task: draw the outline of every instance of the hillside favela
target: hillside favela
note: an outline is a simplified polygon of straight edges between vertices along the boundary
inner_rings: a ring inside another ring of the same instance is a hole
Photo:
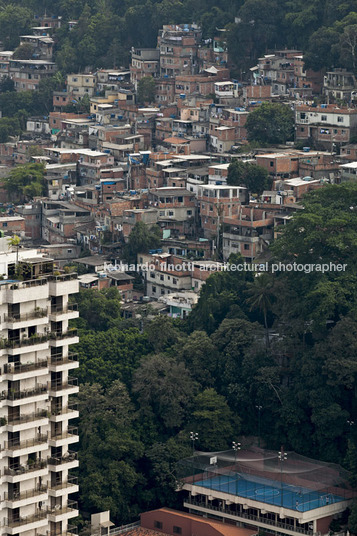
[[[357,536],[357,0],[36,0],[0,0],[0,536]]]

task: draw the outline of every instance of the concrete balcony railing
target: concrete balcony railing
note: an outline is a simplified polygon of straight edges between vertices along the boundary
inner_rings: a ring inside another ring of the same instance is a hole
[[[53,365],[61,365],[76,362],[78,362],[78,353],[70,352],[69,352],[68,356],[64,356],[60,354],[51,355],[51,359],[50,364]]]
[[[18,338],[9,340],[10,339],[0,340],[0,348],[18,348],[31,345],[35,345],[43,343],[48,341],[49,337],[46,333],[42,335],[34,335],[28,338],[24,336],[22,339]]]
[[[71,328],[66,332],[59,332],[53,331],[55,332],[50,332],[48,337],[50,341],[51,340],[62,340],[68,338],[76,337],[77,335],[77,329],[75,328]]]
[[[68,274],[52,275],[48,277],[48,281],[58,283],[78,279],[78,274],[75,272]]]
[[[14,502],[23,500],[47,493],[48,487],[46,486],[39,486],[34,489],[29,490],[22,492],[18,492],[14,491],[10,492],[5,492],[4,497],[5,500]]]
[[[78,310],[78,304],[76,303],[72,303],[67,306],[68,307],[58,306],[52,306],[51,309],[50,314],[58,316],[63,314],[67,314],[73,312],[77,312]]]
[[[5,315],[4,317],[4,321],[7,322],[12,323],[21,322],[34,319],[46,317],[48,313],[48,311],[45,307],[44,309],[38,309],[28,313],[20,314]]]
[[[50,437],[50,440],[58,441],[64,439],[77,437],[78,435],[78,428],[76,427],[68,427],[68,430],[65,432],[61,432]]]
[[[68,451],[67,453],[60,457],[49,457],[48,460],[48,464],[51,465],[60,465],[75,461],[78,459],[78,453],[73,451]]]
[[[43,510],[36,513],[35,514],[23,517],[13,518],[8,518],[4,524],[8,527],[13,528],[29,524],[35,523],[35,522],[46,518],[48,514],[47,510]]]
[[[55,407],[51,409],[51,415],[53,416],[64,415],[68,413],[72,413],[74,411],[78,411],[78,409],[77,404],[73,403],[74,404],[67,404],[69,405],[63,408],[57,408]]]
[[[47,283],[47,278],[41,278],[32,280],[25,281],[21,281],[14,283],[1,285],[1,289],[10,290],[19,290],[26,289],[34,287],[46,285]]]
[[[44,359],[37,362],[31,363],[13,363],[5,364],[4,367],[4,374],[19,374],[40,369],[42,368],[46,368],[48,367],[48,363],[47,359]]]
[[[47,410],[41,410],[36,412],[28,414],[15,416],[11,417],[8,418],[8,424],[11,425],[16,425],[20,424],[40,420],[38,419],[48,418],[49,414]]]
[[[62,505],[57,505],[52,508],[50,508],[50,514],[55,515],[60,515],[77,510],[78,510],[78,505],[77,501],[69,500],[68,501],[67,505],[61,506]]]
[[[78,386],[78,378],[68,378],[68,381],[65,382],[61,380],[53,382],[51,382],[50,389],[52,391],[60,391],[64,390],[71,389]]]
[[[68,476],[67,480],[62,482],[54,482],[54,483],[50,485],[50,489],[56,491],[79,485],[78,484],[78,478],[74,476]]]
[[[44,469],[47,467],[47,460],[39,460],[41,461],[36,461],[31,464],[23,465],[16,465],[18,466],[4,468],[4,475],[13,476],[17,476],[28,473]]]
[[[39,385],[31,389],[21,390],[15,391],[9,390],[11,391],[4,391],[0,396],[0,400],[8,399],[9,400],[17,400],[25,398],[35,397],[35,396],[47,393],[48,389],[47,383],[42,385]]]
[[[5,442],[5,448],[6,450],[10,450],[12,451],[25,449],[31,447],[45,443],[48,441],[48,435],[46,434],[38,434],[37,436],[31,439],[26,440],[22,441],[16,440],[14,439],[8,442]]]

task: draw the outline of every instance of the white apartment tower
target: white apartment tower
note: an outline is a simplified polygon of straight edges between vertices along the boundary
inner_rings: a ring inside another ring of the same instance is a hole
[[[69,320],[79,317],[75,305],[69,303],[69,297],[78,291],[78,282],[76,274],[54,275],[52,261],[33,250],[20,250],[16,252],[9,252],[6,238],[0,240],[0,273],[6,278],[0,281],[0,504],[1,535],[42,536],[57,536],[74,532],[70,525],[71,519],[78,515],[77,504],[68,497],[78,491],[77,479],[71,475],[71,470],[78,467],[77,454],[71,450],[72,445],[78,442],[77,430],[70,425],[71,419],[78,418],[78,412],[71,402],[69,396],[78,392],[77,381],[71,375],[72,370],[78,367],[77,357],[68,349],[78,342],[76,331],[69,328]]]

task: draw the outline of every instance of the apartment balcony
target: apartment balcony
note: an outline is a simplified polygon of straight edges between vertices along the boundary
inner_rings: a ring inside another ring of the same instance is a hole
[[[51,355],[50,366],[50,371],[56,371],[54,372],[64,371],[77,368],[79,367],[78,354],[73,352],[69,352],[68,356],[64,356],[60,353],[56,355]]]
[[[49,389],[50,393],[50,396],[61,396],[75,394],[79,392],[78,383],[78,378],[68,378],[68,381],[64,381],[60,380],[61,381],[52,382]]]
[[[36,362],[22,363],[13,363],[5,364],[3,371],[6,376],[6,380],[19,380],[24,379],[28,377],[33,377],[27,373],[34,371],[37,371],[36,377],[42,374],[48,374],[48,359],[43,359]]]
[[[49,457],[48,460],[49,469],[52,471],[58,471],[69,470],[78,467],[79,463],[78,460],[78,456],[77,452],[72,451],[68,451],[67,453],[60,457]]]
[[[33,311],[28,313],[22,314],[4,315],[4,321],[7,325],[8,329],[14,329],[24,327],[31,325],[38,325],[42,324],[47,323],[47,319],[48,311],[46,307],[42,309],[38,308]]]
[[[66,481],[51,484],[51,485],[48,491],[50,496],[55,497],[71,494],[79,491],[78,478],[74,476],[69,475]]]
[[[60,446],[65,446],[69,444],[76,443],[79,441],[78,431],[78,427],[68,427],[68,430],[51,436],[49,439],[49,446],[59,447]]]
[[[42,510],[44,511],[39,511],[32,515],[27,516],[23,517],[9,518],[5,520],[5,529],[7,533],[12,535],[27,531],[34,530],[44,526],[47,526],[48,522],[47,518],[48,514],[47,510]]]
[[[34,502],[44,501],[48,499],[48,487],[42,485],[30,490],[27,490],[23,492],[16,492],[14,491],[9,493],[5,491],[4,497],[5,503],[5,507],[10,508],[19,508],[27,505]],[[30,500],[34,498],[34,501]]]
[[[25,403],[33,402],[37,402],[48,399],[48,384],[40,384],[30,389],[23,389],[17,390],[3,391],[0,396],[0,400],[4,401],[5,405],[16,406]]]
[[[40,410],[35,412],[11,417],[8,418],[7,429],[8,432],[15,432],[35,427],[42,426],[48,423],[49,413],[47,410]]]
[[[5,301],[10,304],[17,303],[21,303],[31,301],[39,300],[48,298],[48,285],[47,278],[41,278],[32,280],[13,283],[8,285],[4,285],[6,293]]]
[[[67,307],[57,306],[52,306],[49,314],[50,320],[56,321],[60,321],[66,319],[74,319],[79,317],[78,306],[78,304],[74,303],[70,303]]]
[[[77,404],[73,403],[63,408],[55,408],[51,410],[50,421],[52,422],[56,422],[67,421],[71,419],[78,418],[79,416],[79,412],[77,408]]]
[[[47,464],[47,460],[41,460],[25,465],[19,465],[12,467],[4,467],[4,481],[10,483],[14,483],[21,482],[25,480],[37,478],[48,474]]]
[[[48,434],[37,434],[36,437],[26,440],[21,441],[17,440],[13,440],[4,443],[4,447],[6,451],[10,452],[9,456],[19,456],[28,454],[34,451],[45,450],[47,449]],[[41,446],[43,447],[41,450]]]
[[[49,336],[50,346],[58,347],[59,346],[76,344],[80,341],[77,335],[77,328],[70,328],[67,332],[55,331],[50,333]]]
[[[35,346],[37,346],[36,351],[45,350],[48,346],[48,334],[37,334],[29,337],[25,337],[13,339],[5,339],[0,342],[0,347],[7,348],[10,355],[18,354],[19,353],[33,351]]]
[[[54,508],[50,508],[49,513],[49,521],[57,522],[72,518],[78,516],[78,503],[72,500],[68,500],[67,504],[63,506],[59,505],[55,506]]]
[[[78,277],[77,273],[73,273],[69,274],[64,274],[56,276],[51,276],[48,278],[49,284],[49,292],[50,296],[61,296],[65,295],[78,293],[79,287]]]

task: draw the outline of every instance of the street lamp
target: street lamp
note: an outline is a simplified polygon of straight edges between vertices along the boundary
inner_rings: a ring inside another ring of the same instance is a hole
[[[281,476],[281,505],[283,508],[283,483],[282,479],[283,467],[283,461],[284,463],[287,459],[287,453],[284,452],[283,447],[281,447],[281,451],[278,452],[278,458],[280,462]]]
[[[258,411],[258,447],[260,447],[260,443],[261,427],[261,413],[262,407],[261,405],[257,405],[255,406]]]

